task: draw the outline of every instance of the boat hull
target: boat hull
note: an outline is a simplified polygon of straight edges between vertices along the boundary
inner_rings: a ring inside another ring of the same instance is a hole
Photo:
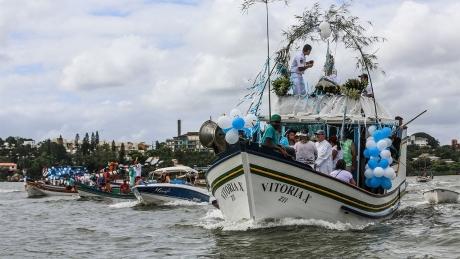
[[[77,183],[77,188],[78,194],[80,197],[91,198],[103,198],[119,200],[135,200],[136,198],[133,193],[124,194],[104,192],[92,186],[89,186],[81,183]]]
[[[158,183],[153,184],[140,185],[133,187],[133,192],[136,197],[141,203],[146,204],[163,204],[169,202],[180,201],[205,202],[209,202],[210,198],[209,193],[205,189],[193,186],[182,184]]]
[[[247,148],[227,155],[215,163],[209,170],[206,176],[208,181],[211,185],[211,190],[219,205],[225,218],[234,221],[245,219],[261,220],[266,219],[299,218],[323,220],[335,223],[340,222],[354,224],[364,224],[390,216],[398,208],[400,199],[406,190],[405,173],[393,181],[394,188],[384,195],[377,195],[345,183],[327,175],[316,172],[309,167],[294,161],[290,161],[252,149]]]
[[[47,185],[42,183],[28,182],[26,186],[27,195],[29,195],[27,197],[31,198],[47,196],[70,196],[77,195],[77,192],[68,190],[64,187],[59,186]]]
[[[423,193],[424,198],[430,203],[434,204],[443,203],[454,203],[458,202],[459,197],[460,193],[453,191],[445,189],[434,189]]]

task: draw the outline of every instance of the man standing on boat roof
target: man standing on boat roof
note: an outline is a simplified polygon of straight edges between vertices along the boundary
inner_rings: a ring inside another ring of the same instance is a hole
[[[313,60],[306,62],[306,56],[310,54],[312,47],[308,43],[303,47],[302,51],[297,54],[292,61],[290,70],[291,74],[291,80],[293,87],[293,95],[306,95],[305,83],[303,77],[305,70],[313,66]]]
[[[364,73],[359,76],[359,77],[361,81],[366,87],[364,91],[363,90],[363,95],[369,97],[374,97],[374,95],[371,87],[369,83],[369,78],[367,74]]]
[[[316,168],[316,170],[320,172],[325,174],[329,174],[333,169],[332,160],[332,147],[329,142],[325,139],[325,131],[323,130],[319,130],[315,132],[315,134],[317,138],[316,147],[318,154],[318,156],[315,162]]]

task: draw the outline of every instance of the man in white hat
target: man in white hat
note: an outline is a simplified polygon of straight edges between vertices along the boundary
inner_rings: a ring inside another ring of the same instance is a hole
[[[324,130],[319,130],[315,132],[318,141],[315,143],[317,151],[318,151],[318,156],[315,162],[316,168],[316,170],[322,173],[328,174],[333,171],[332,152],[332,147],[329,142],[325,139],[325,134]]]

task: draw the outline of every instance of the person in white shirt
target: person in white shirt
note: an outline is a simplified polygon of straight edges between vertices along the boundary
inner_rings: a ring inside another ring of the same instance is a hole
[[[296,155],[296,161],[306,164],[310,165],[313,169],[318,153],[315,145],[313,142],[309,141],[308,135],[304,133],[298,133],[295,135],[300,137],[300,141],[296,142],[294,146],[295,151]]]
[[[372,92],[372,87],[370,86],[369,81],[368,75],[364,73],[365,74],[360,75],[359,77],[362,83],[366,85],[366,89],[363,91],[363,95],[369,97],[374,97],[373,90]]]
[[[316,170],[322,173],[328,174],[333,170],[332,161],[332,147],[329,142],[325,139],[325,134],[324,130],[318,130],[315,134],[318,140],[315,144],[318,152],[318,156],[315,162],[316,168]]]
[[[305,70],[312,67],[314,62],[311,60],[307,62],[305,56],[309,55],[312,48],[309,44],[305,44],[301,52],[296,55],[292,61],[290,69],[291,77],[290,79],[292,83],[293,87],[293,95],[305,95],[306,93],[305,85],[303,77]]]
[[[330,175],[331,176],[342,181],[350,184],[356,186],[356,182],[355,182],[351,173],[345,169],[346,165],[345,161],[343,159],[339,159],[337,162],[337,164],[334,171],[331,172]]]
[[[336,136],[331,136],[329,139],[329,143],[331,144],[332,148],[332,153],[333,167],[334,169],[339,159],[343,159],[343,152],[341,148],[340,142],[338,141]]]

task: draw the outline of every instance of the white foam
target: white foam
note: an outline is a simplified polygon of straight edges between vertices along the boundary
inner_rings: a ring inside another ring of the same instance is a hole
[[[18,192],[22,192],[22,190],[18,190],[14,189],[13,190],[9,189],[0,189],[0,193],[11,193]]]
[[[249,220],[233,221],[225,220],[221,211],[216,209],[208,211],[198,224],[198,226],[207,229],[219,229],[225,231],[245,231],[253,229],[258,229],[279,227],[288,226],[319,226],[327,229],[343,231],[350,230],[361,230],[368,226],[372,225],[373,223],[362,225],[352,225],[348,223],[342,223],[338,222],[334,223],[322,220],[310,219],[304,219],[286,218],[278,220],[268,221],[259,221]]]
[[[181,200],[178,200],[174,201],[168,202],[163,205],[168,206],[206,206],[210,204],[207,202],[199,202],[201,203],[191,201]]]
[[[138,203],[138,201],[136,200],[134,201],[129,201],[121,202],[109,205],[109,207],[114,208],[128,208],[136,206]]]

